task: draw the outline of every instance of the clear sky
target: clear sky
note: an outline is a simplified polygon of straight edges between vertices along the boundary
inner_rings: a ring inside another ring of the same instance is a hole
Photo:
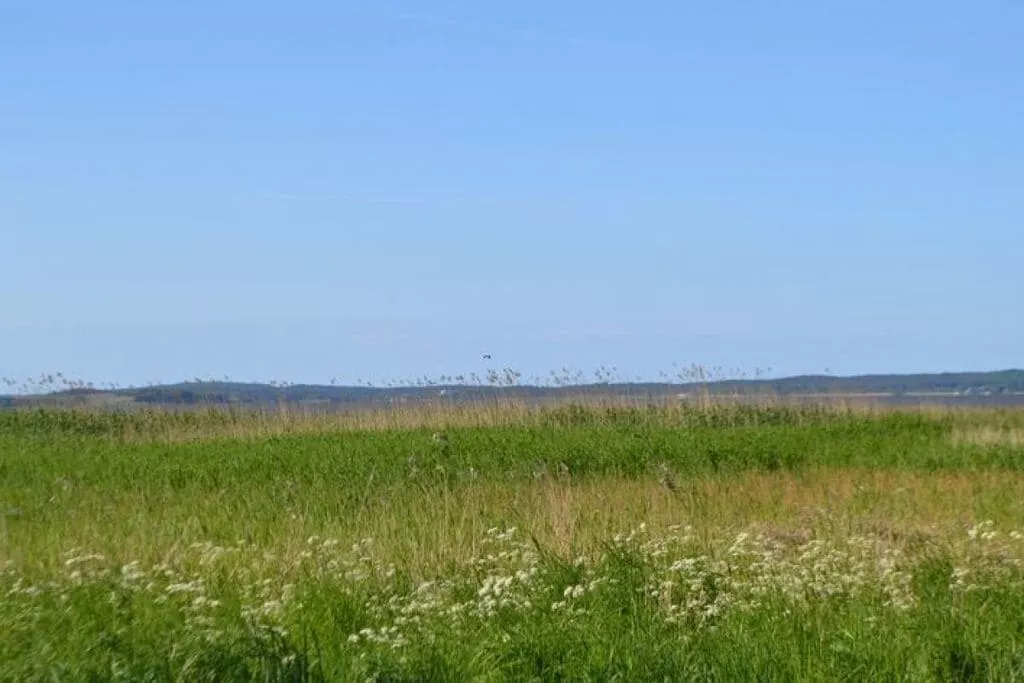
[[[4,2],[0,20],[0,376],[24,378],[44,371],[121,384],[226,375],[238,380],[344,381],[401,379],[511,366],[531,376],[558,369],[615,366],[623,380],[672,370],[672,363],[774,369],[774,374],[992,369],[1024,366],[1024,6],[1019,0],[620,2],[515,0],[130,2]]]

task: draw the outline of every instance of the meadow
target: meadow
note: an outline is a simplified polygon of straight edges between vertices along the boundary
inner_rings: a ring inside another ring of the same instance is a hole
[[[869,405],[575,403],[539,407],[503,400],[462,406],[422,405],[360,413],[229,410],[124,412],[37,410],[0,413],[0,681],[290,681],[323,680],[430,681],[569,680],[951,681],[1024,679],[1024,409],[880,409]]]

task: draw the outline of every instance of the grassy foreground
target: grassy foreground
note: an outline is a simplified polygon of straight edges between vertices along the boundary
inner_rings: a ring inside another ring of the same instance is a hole
[[[1024,680],[1024,411],[884,411],[804,406],[564,406],[538,410],[505,403],[357,415],[144,412],[128,413],[0,412],[0,680],[409,680]]]

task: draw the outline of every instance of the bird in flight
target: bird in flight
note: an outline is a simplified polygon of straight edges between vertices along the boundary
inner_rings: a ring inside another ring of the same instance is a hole
[[[489,360],[492,358],[491,354],[485,354],[481,357],[485,360]]]

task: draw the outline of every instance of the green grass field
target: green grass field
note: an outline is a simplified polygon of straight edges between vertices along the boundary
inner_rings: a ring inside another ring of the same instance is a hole
[[[0,681],[329,680],[432,681],[562,680],[1007,681],[1024,677],[1024,410],[903,411],[775,405],[662,406],[584,405],[532,409],[513,403],[354,414],[0,412]]]

